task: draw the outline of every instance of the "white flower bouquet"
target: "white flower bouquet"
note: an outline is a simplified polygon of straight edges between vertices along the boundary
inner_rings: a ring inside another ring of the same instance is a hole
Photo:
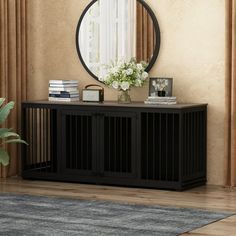
[[[148,73],[144,70],[147,66],[148,65],[144,62],[137,63],[135,59],[133,58],[128,62],[124,62],[120,61],[116,63],[112,63],[112,65],[107,67],[108,68],[108,72],[105,77],[100,78],[99,80],[109,86],[115,89],[124,91],[128,90],[132,87],[142,87],[144,83],[148,77]]]

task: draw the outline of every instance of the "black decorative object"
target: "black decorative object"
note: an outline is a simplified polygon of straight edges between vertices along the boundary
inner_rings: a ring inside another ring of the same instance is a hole
[[[147,12],[148,14],[151,18],[153,22],[154,30],[154,36],[155,40],[153,53],[151,58],[146,69],[147,72],[150,71],[154,64],[157,58],[159,53],[161,40],[160,31],[159,25],[156,17],[154,13],[147,3],[143,0],[137,0],[137,3],[140,3]],[[94,4],[98,2],[98,0],[92,0],[87,6],[83,12],[78,22],[75,38],[77,52],[80,60],[83,66],[90,75],[94,78],[100,82],[97,75],[89,68],[84,59],[81,52],[81,48],[79,40],[78,40],[81,33],[80,30],[82,23],[83,20],[86,14],[91,8]]]
[[[28,179],[38,179],[79,182],[84,183],[105,184],[157,188],[181,190],[192,187],[205,184],[206,180],[206,138],[207,104],[185,104],[153,106],[140,103],[123,104],[111,103],[91,103],[73,102],[69,103],[40,101],[38,102],[26,102],[22,104],[22,129],[23,137],[30,145],[22,147],[22,177]]]
[[[173,80],[172,78],[156,77],[154,78],[150,78],[149,85],[149,96],[152,97],[158,96],[162,97],[164,96],[171,97],[172,95]]]

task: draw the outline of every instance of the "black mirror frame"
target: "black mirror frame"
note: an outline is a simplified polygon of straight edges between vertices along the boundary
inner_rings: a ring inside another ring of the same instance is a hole
[[[159,25],[156,17],[154,13],[148,4],[143,0],[136,0],[140,3],[141,3],[148,12],[150,15],[153,21],[155,31],[156,35],[156,44],[152,58],[145,71],[149,72],[155,63],[159,53],[161,40],[160,31]],[[99,0],[92,0],[83,11],[78,23],[76,30],[76,47],[79,58],[83,66],[86,70],[93,78],[102,83],[104,82],[99,81],[98,77],[94,74],[92,72],[87,66],[84,61],[80,51],[80,47],[78,37],[79,39],[79,32],[82,21],[85,15],[89,9],[94,3],[98,1]]]

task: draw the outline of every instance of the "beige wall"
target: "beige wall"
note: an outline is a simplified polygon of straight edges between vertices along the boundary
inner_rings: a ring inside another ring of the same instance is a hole
[[[208,103],[208,183],[223,185],[224,114],[224,88],[225,66],[225,0],[146,0],[156,14],[160,25],[162,41],[159,57],[151,72],[151,76],[166,76],[174,78],[174,93],[180,102]],[[87,84],[96,82],[87,73],[83,68],[78,58],[75,46],[75,31],[79,17],[89,0],[30,0],[28,5],[29,11],[29,53],[28,57],[29,67],[28,73],[29,77],[28,99],[47,99],[48,79],[77,79],[81,89]],[[132,90],[132,99],[142,101],[146,98],[148,90],[147,86],[142,88]],[[116,100],[116,91],[109,89],[105,89],[105,99],[110,100]]]

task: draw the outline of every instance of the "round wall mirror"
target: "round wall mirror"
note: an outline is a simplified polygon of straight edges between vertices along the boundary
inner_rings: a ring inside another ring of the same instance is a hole
[[[76,34],[76,46],[79,57],[83,65],[90,75],[96,79],[105,76],[107,72],[107,66],[118,61],[130,61],[131,58],[135,58],[137,62],[145,61],[147,64],[146,72],[151,69],[157,58],[160,46],[160,29],[155,15],[149,6],[142,0],[93,0],[85,9],[78,23]]]

